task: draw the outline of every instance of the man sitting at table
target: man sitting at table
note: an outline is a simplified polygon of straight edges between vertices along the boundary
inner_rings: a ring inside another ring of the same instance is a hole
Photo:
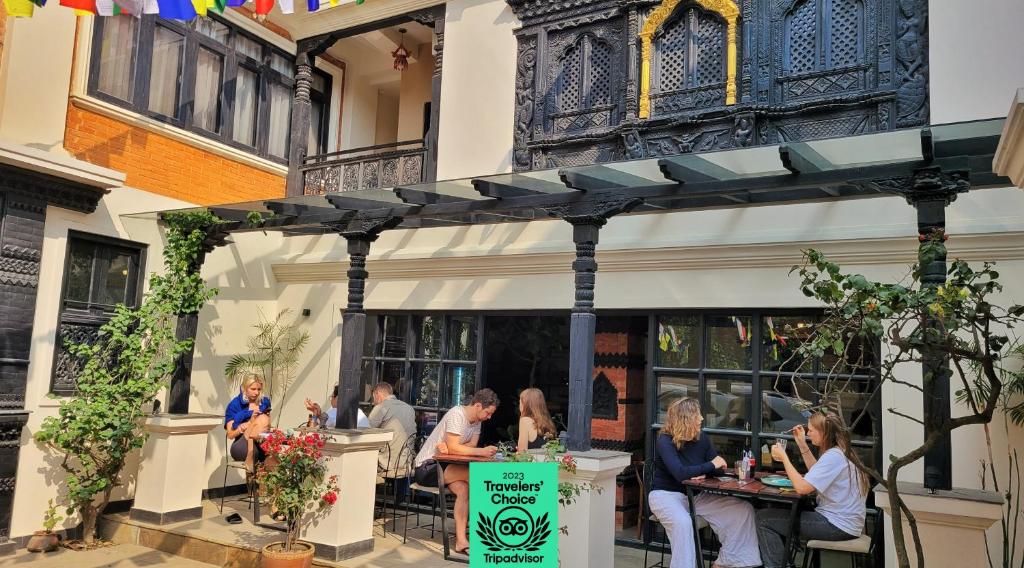
[[[467,406],[455,406],[446,413],[423,444],[415,460],[415,481],[423,486],[439,487],[435,457],[441,444],[448,453],[466,456],[491,457],[498,451],[495,446],[476,447],[479,441],[482,422],[492,417],[499,403],[497,395],[490,389],[485,388],[475,393]],[[467,524],[469,507],[468,465],[452,464],[443,469],[444,484],[456,497],[454,512],[456,532],[455,552],[468,554]]]
[[[334,386],[330,400],[330,408],[327,412],[323,412],[319,404],[310,400],[309,398],[305,399],[305,406],[310,414],[307,425],[308,427],[331,428],[335,428],[337,416],[338,387]],[[369,428],[369,421],[362,409],[357,408],[357,428]]]
[[[393,437],[389,444],[390,452],[382,452],[379,456],[379,468],[383,471],[391,471],[393,467],[398,466],[400,470],[406,470],[410,465],[400,454],[410,436],[416,432],[416,422],[415,411],[412,406],[394,396],[393,386],[386,382],[380,382],[373,387],[372,398],[374,405],[368,417],[368,423],[370,427],[383,429],[393,432]],[[405,476],[405,471],[398,471],[400,476]]]

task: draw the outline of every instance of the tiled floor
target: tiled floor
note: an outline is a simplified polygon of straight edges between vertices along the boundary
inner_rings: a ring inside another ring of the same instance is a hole
[[[22,549],[10,557],[0,559],[0,567],[13,568],[22,566],[34,568],[99,568],[103,567],[118,568],[133,568],[149,566],[160,566],[170,568],[209,568],[211,565],[175,556],[140,546],[124,544],[89,551],[77,552],[65,549],[45,554],[28,552]]]

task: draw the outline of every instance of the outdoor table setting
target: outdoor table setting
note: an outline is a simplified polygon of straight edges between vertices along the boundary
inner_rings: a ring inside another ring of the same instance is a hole
[[[494,457],[488,457],[452,454],[438,453],[433,458],[436,463],[439,494],[443,556],[444,560],[468,563],[462,556],[451,556],[447,528],[447,518],[448,512],[446,496],[447,492],[444,481],[443,465],[459,464],[468,465],[475,462],[487,463],[497,461]]]
[[[730,470],[728,475],[687,480],[682,483],[686,489],[689,510],[694,511],[694,497],[696,492],[707,492],[712,494],[728,496],[780,504],[790,508],[790,531],[785,543],[790,561],[794,556],[799,538],[799,523],[800,505],[814,495],[802,496],[793,489],[792,482],[784,475],[780,475],[772,471],[755,472],[752,478],[741,479],[746,475],[734,475]],[[702,546],[699,531],[695,529],[696,547],[698,564],[703,567]]]

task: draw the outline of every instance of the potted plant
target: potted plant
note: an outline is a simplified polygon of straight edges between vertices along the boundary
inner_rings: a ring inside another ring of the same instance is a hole
[[[337,501],[338,493],[337,476],[328,476],[326,462],[322,451],[329,438],[315,432],[301,432],[288,434],[274,428],[260,445],[266,453],[267,459],[257,470],[257,479],[273,509],[284,516],[287,529],[285,541],[272,543],[262,548],[262,567],[267,568],[307,568],[311,566],[314,549],[313,545],[298,540],[304,525],[320,514],[324,514]]]
[[[35,531],[27,544],[26,549],[31,552],[51,552],[58,548],[60,540],[60,536],[52,531],[64,518],[57,513],[57,508],[52,499],[48,500],[48,507],[44,515],[43,527],[44,531]]]

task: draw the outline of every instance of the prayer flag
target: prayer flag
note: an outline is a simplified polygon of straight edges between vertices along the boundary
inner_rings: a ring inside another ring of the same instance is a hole
[[[195,18],[197,14],[193,5],[189,0],[157,0],[159,8],[159,17],[167,19],[190,20]]]
[[[269,14],[272,9],[274,5],[274,0],[255,0],[255,11],[257,15],[265,15]]]
[[[278,4],[283,15],[284,14],[294,14],[294,0],[278,0]]]
[[[4,0],[4,6],[8,15],[15,17],[32,17],[35,5],[29,0]]]
[[[114,1],[118,7],[119,5],[121,13],[128,14],[138,17],[141,17],[145,10],[145,0],[114,0]]]
[[[245,0],[227,0],[227,6],[230,7],[239,7],[244,5],[245,4]]]
[[[203,17],[207,17],[207,0],[191,0],[192,7],[197,15]]]
[[[72,8],[80,12],[84,12],[87,14],[96,14],[96,5],[95,0],[60,0],[60,5],[65,7]]]
[[[310,12],[314,12],[320,9],[320,4],[319,0],[307,0],[307,10]]]

